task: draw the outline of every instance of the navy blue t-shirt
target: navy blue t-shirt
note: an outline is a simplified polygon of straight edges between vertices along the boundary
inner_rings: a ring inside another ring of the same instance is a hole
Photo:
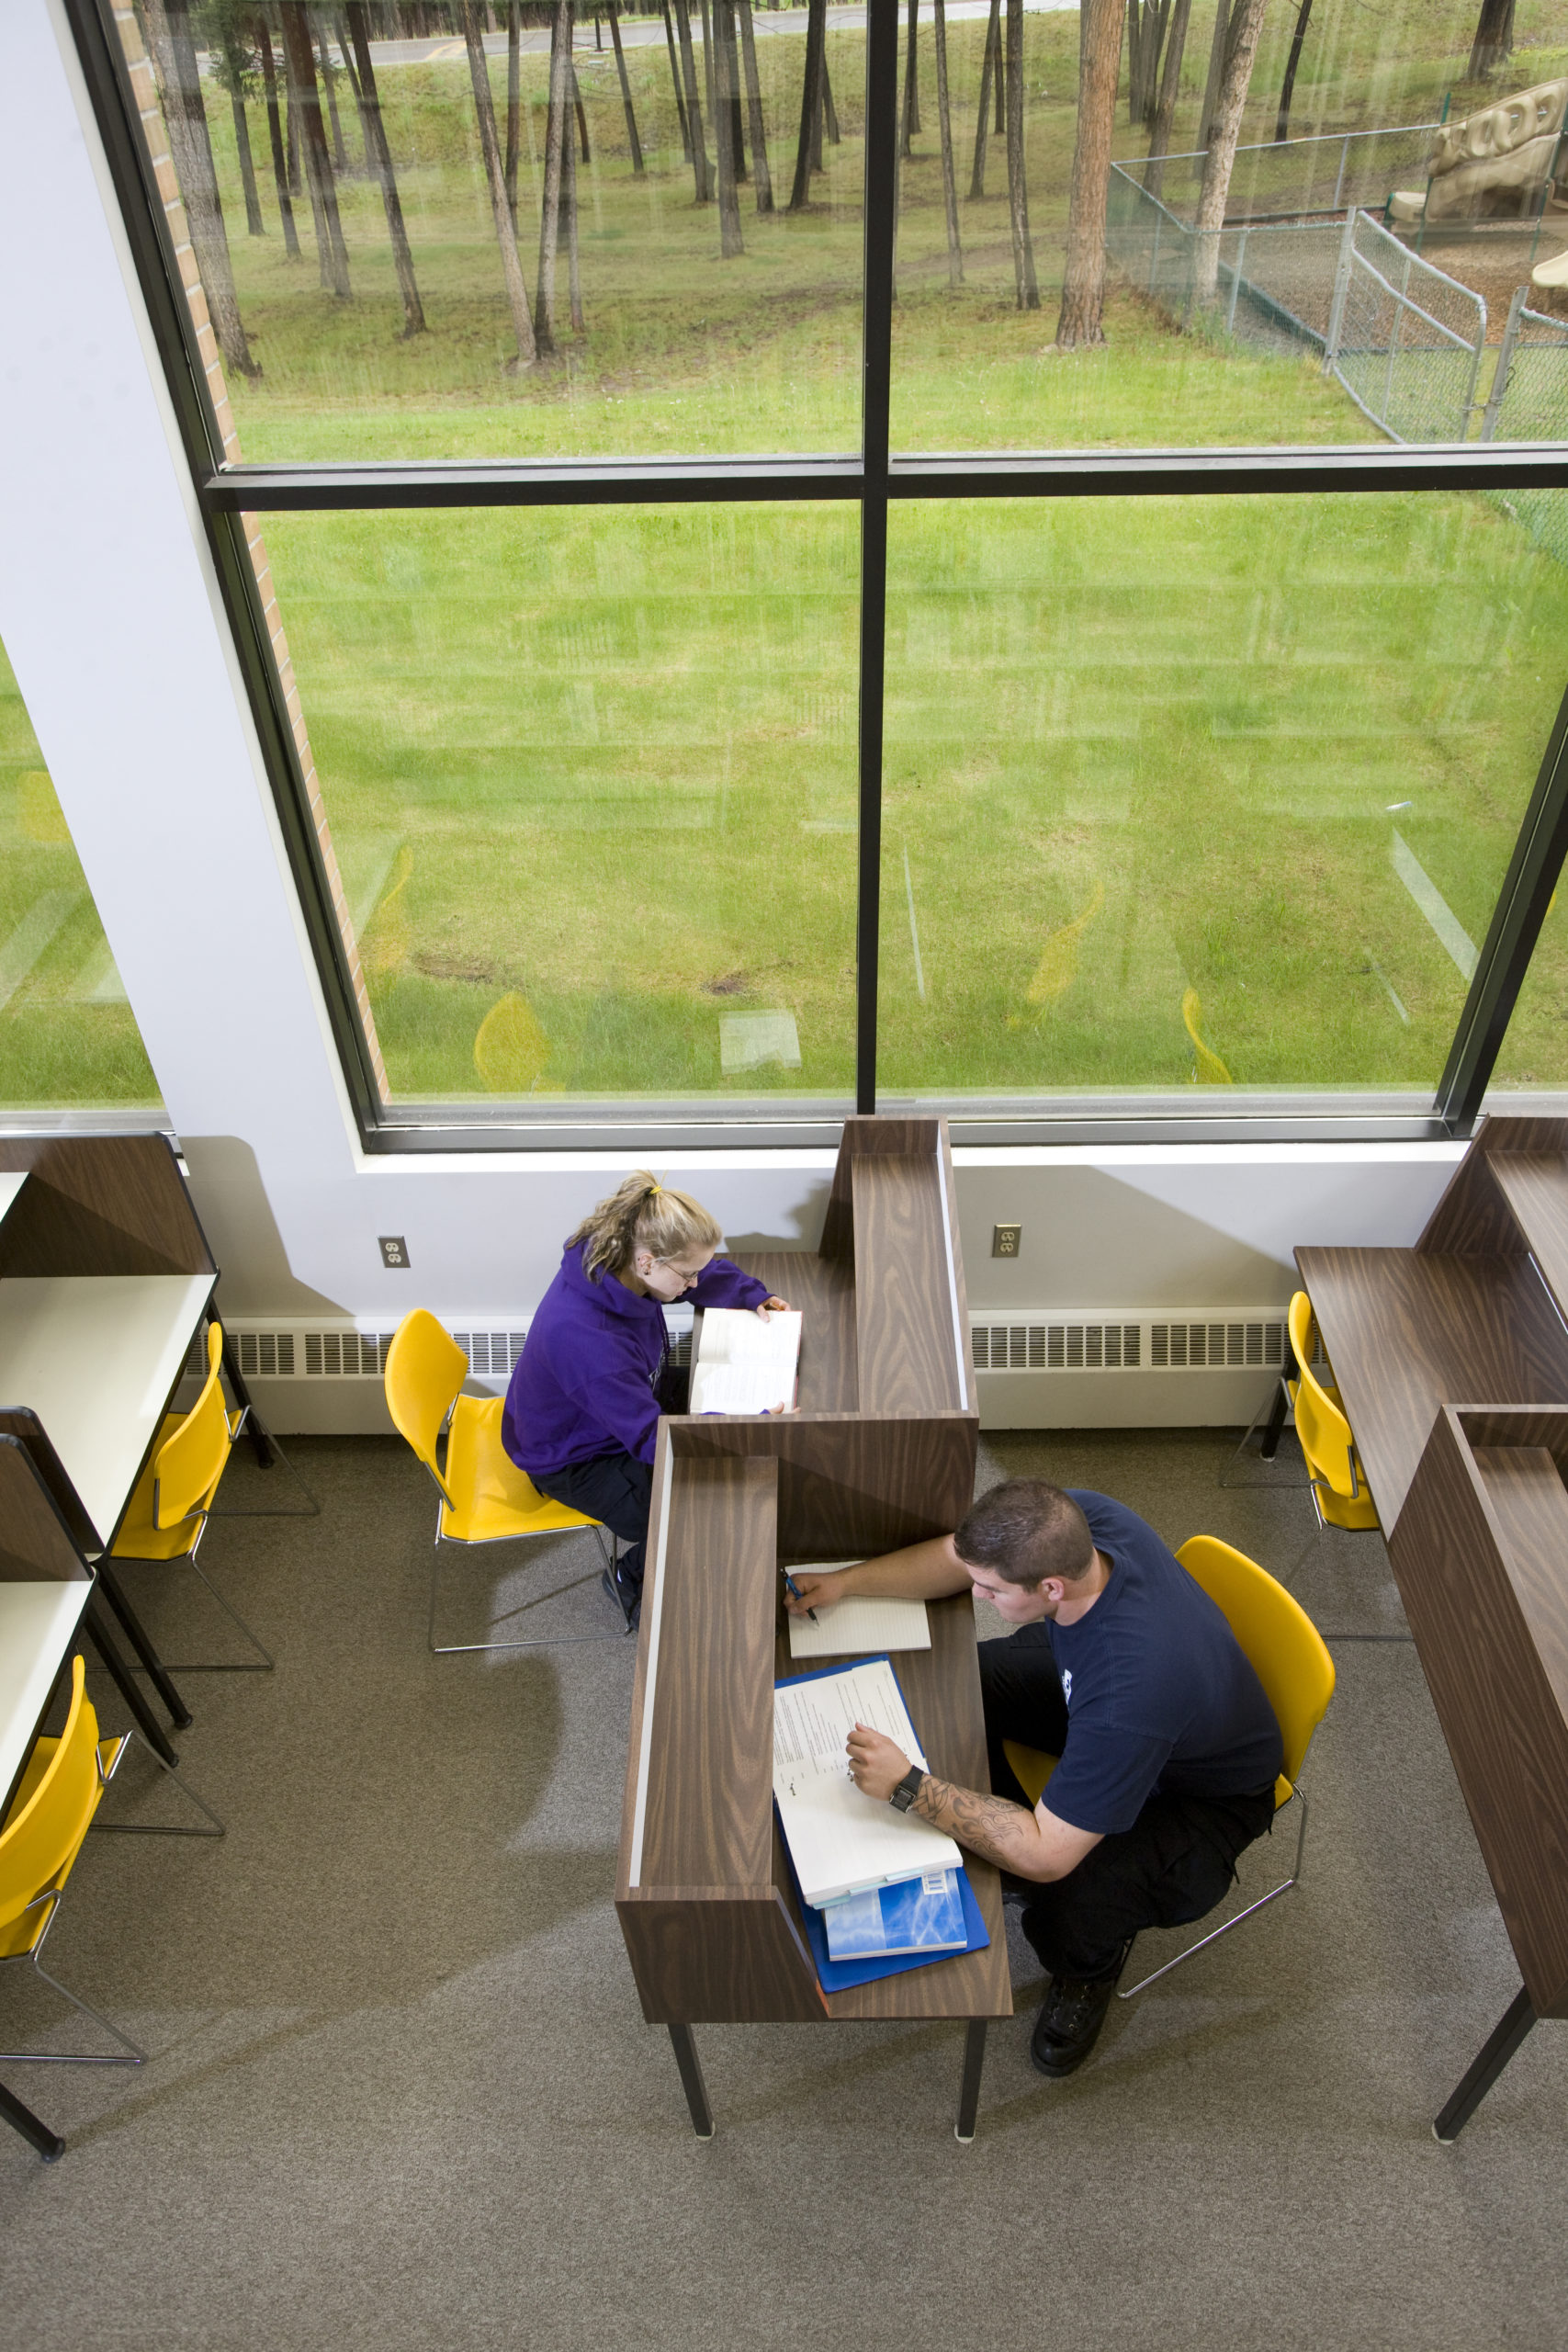
[[[1052,1815],[1078,1828],[1105,1835],[1126,1831],[1155,1791],[1218,1797],[1260,1791],[1273,1782],[1282,1765],[1280,1731],[1264,1690],[1218,1606],[1182,1567],[1151,1527],[1129,1509],[1097,1492],[1068,1490],[1086,1516],[1096,1548],[1112,1563],[1111,1579],[1087,1613],[1070,1625],[1050,1623],[1048,1634],[1067,1706],[1069,1736],[1043,1799]]]

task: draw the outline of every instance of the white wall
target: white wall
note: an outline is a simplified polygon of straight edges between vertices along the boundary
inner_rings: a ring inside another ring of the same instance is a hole
[[[0,311],[10,329],[0,377],[0,628],[139,1023],[225,1278],[221,1296],[229,1314],[288,1321],[341,1316],[383,1329],[417,1301],[458,1325],[525,1314],[554,1270],[560,1237],[627,1163],[596,1155],[368,1161],[359,1150],[184,462],[68,40],[51,0],[8,0],[0,118]],[[1459,1154],[1446,1146],[970,1150],[956,1154],[970,1305],[980,1308],[1279,1306],[1289,1293],[1292,1243],[1412,1240]],[[757,1151],[703,1154],[660,1166],[702,1193],[733,1237],[811,1247],[820,1226],[830,1154]],[[992,1223],[1024,1222],[1020,1261],[989,1258]],[[406,1236],[412,1272],[382,1271],[377,1236]],[[1058,1387],[1051,1419],[1089,1410]],[[343,1408],[344,1426],[367,1425],[364,1402]]]

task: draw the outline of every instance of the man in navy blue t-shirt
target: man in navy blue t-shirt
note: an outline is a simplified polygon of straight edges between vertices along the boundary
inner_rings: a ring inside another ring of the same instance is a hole
[[[1141,1928],[1197,1920],[1224,1897],[1238,1853],[1270,1824],[1282,1751],[1279,1725],[1257,1677],[1218,1608],[1142,1519],[1108,1497],[1018,1478],[993,1489],[975,1505],[954,1534],[822,1577],[797,1571],[795,1610],[855,1592],[934,1598],[972,1587],[1019,1630],[978,1648],[993,1793],[961,1790],[918,1770],[889,1738],[860,1726],[848,1741],[852,1773],[865,1792],[913,1811],[999,1866],[1025,1898],[1021,1925],[1052,1978],[1031,2042],[1033,2063],[1048,2075],[1066,2075],[1084,2061],[1098,2035],[1133,1939]],[[1004,1757],[1008,1738],[1060,1758],[1040,1804],[1032,1811]]]

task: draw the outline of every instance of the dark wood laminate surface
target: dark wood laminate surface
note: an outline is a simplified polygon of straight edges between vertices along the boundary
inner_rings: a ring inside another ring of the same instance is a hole
[[[893,1662],[911,1718],[933,1774],[962,1786],[984,1790],[989,1786],[976,1645],[973,1600],[966,1594],[928,1604],[932,1649],[896,1653]],[[998,1873],[991,1864],[966,1854],[965,1865],[991,1939],[988,1948],[827,1996],[828,2013],[836,2019],[886,2018],[962,2018],[1010,2016],[1012,2009]],[[781,1610],[775,1664],[778,1679],[848,1662],[861,1654],[793,1661]],[[781,1849],[775,1839],[775,1871],[793,1920],[800,1916]]]
[[[858,1415],[776,1418],[707,1417],[670,1422],[671,1444],[682,1458],[766,1455],[779,1464],[778,1538],[780,1556],[793,1559],[867,1556],[952,1532],[973,1500],[978,1422],[973,1414],[950,1413],[874,1420]]]
[[[868,1156],[852,1163],[857,1340],[861,1410],[871,1415],[963,1408],[967,1399],[959,1364],[945,1227],[946,1207],[941,1166],[934,1150],[928,1156]]]
[[[855,1284],[853,1266],[805,1252],[773,1251],[748,1254],[735,1261],[803,1314],[798,1403],[803,1413],[855,1411],[859,1403],[855,1336]]]
[[[1508,1207],[1519,1237],[1517,1246],[1528,1246],[1560,1310],[1568,1315],[1568,1157],[1560,1151],[1546,1153],[1497,1153],[1488,1163],[1492,1181]]]
[[[1509,1404],[1568,1402],[1568,1334],[1540,1279],[1528,1260],[1424,1254],[1413,1250],[1303,1248],[1296,1255],[1386,1537],[1396,1525],[1437,1414],[1444,1403],[1475,1396]]]
[[[660,1655],[656,1679],[641,1879],[642,1885],[765,1885],[771,1877],[772,1669],[774,1625],[776,1467],[770,1459],[676,1457],[672,1460],[672,1498],[660,1608]]]
[[[1509,1254],[1519,1247],[1510,1211],[1495,1177],[1494,1160],[1499,1155],[1562,1153],[1568,1146],[1568,1121],[1528,1116],[1485,1118],[1416,1246],[1421,1254]]]
[[[825,1218],[819,1253],[826,1259],[852,1261],[854,1249],[852,1169],[854,1159],[885,1153],[917,1157],[935,1154],[943,1128],[936,1118],[903,1118],[873,1114],[851,1116],[844,1121]]]
[[[1568,1515],[1559,1474],[1544,1448],[1523,1448],[1516,1463],[1502,1458],[1510,1449],[1484,1446],[1472,1454],[1455,1408],[1440,1410],[1388,1549],[1439,1722],[1526,1986],[1540,2016],[1568,2014],[1568,1723],[1561,1690],[1560,1594],[1565,1573]],[[1495,1408],[1490,1419],[1495,1433],[1503,1417]],[[1548,1672],[1541,1634],[1556,1670]]]
[[[0,1275],[14,1277],[83,1274],[215,1273],[217,1270],[169,1142],[163,1135],[102,1136],[0,1136],[0,1170],[28,1170],[30,1178],[0,1227]]]
[[[11,1434],[0,1434],[0,1581],[34,1582],[85,1580],[87,1570],[21,1440]]]

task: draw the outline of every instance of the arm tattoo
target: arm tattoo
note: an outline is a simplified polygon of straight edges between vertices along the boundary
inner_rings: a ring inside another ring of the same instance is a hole
[[[1035,1818],[1031,1811],[1007,1799],[963,1789],[926,1774],[910,1809],[973,1851],[1003,1868],[1015,1871],[1026,1866],[1032,1848],[1038,1851],[1034,1837]]]

